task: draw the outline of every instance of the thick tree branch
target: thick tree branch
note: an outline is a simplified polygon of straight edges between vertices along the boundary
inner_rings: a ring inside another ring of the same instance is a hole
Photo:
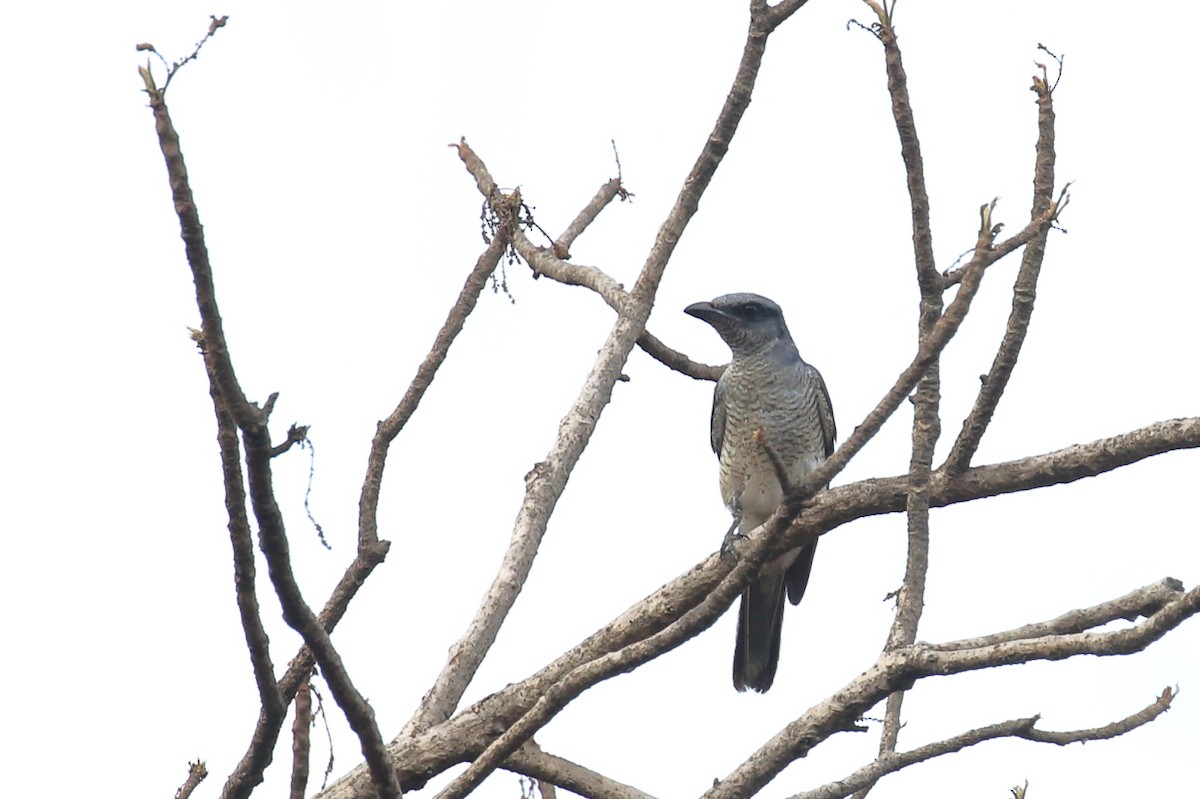
[[[1108,725],[1094,729],[1058,732],[1036,729],[1038,716],[1007,721],[975,729],[947,739],[916,748],[907,752],[881,754],[880,758],[843,779],[813,790],[794,795],[791,799],[840,799],[860,790],[866,790],[884,776],[896,772],[914,764],[959,751],[984,741],[1007,737],[1020,738],[1033,741],[1065,744],[1113,738],[1131,731],[1152,721],[1169,709],[1174,693],[1167,688],[1154,703],[1132,715]]]
[[[421,788],[430,777],[477,755],[526,713],[568,673],[658,632],[709,597],[731,569],[730,561],[715,554],[633,606],[539,672],[476,703],[443,724],[413,738],[398,738],[390,747],[405,790]],[[972,468],[953,478],[935,472],[931,485],[930,504],[935,507],[1069,482],[1107,472],[1173,450],[1200,448],[1200,421],[1200,417],[1159,423],[1124,434],[1010,462]],[[780,547],[792,548],[856,518],[904,511],[908,475],[868,480],[824,491],[812,499],[803,516],[792,523]],[[327,799],[366,799],[372,791],[369,775],[360,766],[321,795]],[[1121,614],[1134,613],[1125,597],[1116,600]],[[1118,611],[1103,608],[1087,611],[1101,614]],[[621,660],[608,661],[620,667]]]
[[[766,538],[758,537],[749,547],[737,564],[701,602],[659,631],[575,667],[546,689],[529,710],[503,731],[472,763],[470,767],[435,799],[455,799],[485,776],[584,691],[600,682],[629,671],[680,645],[713,624],[728,608],[758,572],[765,561]]]

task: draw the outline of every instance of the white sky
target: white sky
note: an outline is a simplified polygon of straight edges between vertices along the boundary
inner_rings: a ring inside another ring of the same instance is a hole
[[[278,390],[277,436],[293,421],[310,424],[318,459],[312,506],[336,549],[325,553],[302,512],[308,458],[298,451],[275,463],[296,565],[309,603],[319,606],[353,553],[357,495],[372,430],[396,403],[480,250],[478,193],[448,144],[465,134],[502,186],[520,185],[540,224],[556,235],[614,170],[609,140],[616,139],[633,204],[614,204],[573,248],[573,257],[631,283],[724,98],[743,45],[745,2],[529,2],[374,4],[25,3],[6,9],[0,33],[4,146],[0,148],[0,339],[5,437],[0,597],[6,610],[0,790],[13,797],[86,785],[91,795],[170,796],[198,756],[213,774],[197,796],[214,796],[248,742],[258,705],[234,602],[211,404],[187,326],[199,324],[161,157],[136,71],[141,40],[170,56],[188,53],[215,12],[231,21],[168,92],[208,239],[236,366],[253,398]],[[1062,234],[1052,235],[1026,351],[976,462],[993,462],[1095,439],[1198,410],[1195,220],[1197,180],[1193,3],[1144,10],[1065,2],[906,2],[896,14],[933,199],[935,246],[942,268],[973,242],[978,206],[995,196],[1012,233],[1028,212],[1036,116],[1029,85],[1038,41],[1067,56],[1057,97],[1059,181],[1076,180]],[[915,336],[916,296],[902,171],[877,42],[845,22],[871,13],[851,0],[814,0],[772,38],[751,110],[665,277],[650,329],[672,345],[711,363],[727,357],[715,334],[680,309],[729,290],[757,290],[782,304],[803,354],[826,375],[844,439],[909,360]],[[595,295],[531,278],[522,265],[507,268],[515,303],[486,293],[425,402],[391,449],[380,530],[394,545],[333,638],[389,739],[400,729],[473,612],[507,542],[528,468],[541,458],[614,318]],[[767,696],[736,695],[729,681],[733,617],[649,666],[590,690],[537,737],[545,748],[664,797],[700,793],[795,716],[868,666],[884,641],[903,564],[903,517],[853,523],[824,539],[805,603],[788,613],[780,674]],[[715,548],[727,524],[707,438],[710,386],[668,372],[638,351],[560,505],[527,588],[466,699],[470,702],[528,674]],[[1173,453],[1094,480],[935,512],[926,641],[986,633],[1114,597],[1165,576],[1200,581],[1194,453]],[[1200,624],[1194,621],[1138,656],[1033,665],[922,683],[910,696],[904,749],[986,723],[1040,712],[1053,730],[1095,726],[1143,708],[1168,684],[1183,689],[1171,713],[1123,740],[1062,748],[997,741],[884,780],[876,797],[1000,797],[1028,778],[1031,797],[1181,795],[1200,782]],[[1004,327],[1016,259],[994,268],[944,365],[945,447],[952,441]],[[780,798],[847,774],[874,754],[876,734],[839,736],[787,770],[763,795]],[[910,420],[905,407],[838,482],[904,471]],[[297,647],[264,582],[261,595],[280,671]],[[337,777],[361,761],[357,745],[333,708]],[[288,741],[282,740],[263,797],[286,790]],[[499,773],[477,795],[513,797],[517,777]]]

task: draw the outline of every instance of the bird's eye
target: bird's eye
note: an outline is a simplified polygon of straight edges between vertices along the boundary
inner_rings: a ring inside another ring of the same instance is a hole
[[[741,306],[739,310],[744,317],[751,318],[756,318],[762,313],[762,308],[756,304],[746,304]]]

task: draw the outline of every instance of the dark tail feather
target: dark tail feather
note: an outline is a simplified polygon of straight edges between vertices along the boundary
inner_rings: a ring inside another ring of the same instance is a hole
[[[796,559],[787,570],[787,594],[791,604],[796,605],[800,602],[805,592],[811,571],[817,543],[815,540],[812,544],[802,549]]]
[[[734,686],[739,691],[750,689],[760,692],[766,692],[772,685],[779,659],[781,632],[785,591],[785,574],[765,574],[753,581],[744,592],[741,599],[733,671]]]

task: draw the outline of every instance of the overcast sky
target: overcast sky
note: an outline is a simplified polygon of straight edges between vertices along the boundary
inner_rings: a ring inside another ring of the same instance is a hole
[[[188,327],[200,324],[164,169],[136,68],[144,40],[172,58],[189,52],[215,12],[230,21],[167,93],[205,227],[235,365],[252,399],[279,390],[276,436],[293,421],[310,425],[317,458],[311,506],[335,549],[326,553],[302,510],[309,458],[298,450],[275,462],[296,565],[308,602],[319,607],[353,555],[358,494],[374,424],[395,406],[481,249],[478,191],[448,144],[465,135],[502,187],[520,186],[540,225],[556,235],[614,171],[613,139],[634,201],[611,206],[571,252],[630,284],[719,111],[741,53],[747,17],[745,2],[474,2],[450,3],[23,3],[6,10],[0,32],[4,143],[0,150],[0,349],[5,431],[0,589],[7,625],[0,675],[6,700],[0,792],[170,797],[196,757],[213,773],[197,796],[215,796],[249,741],[258,704],[234,601],[211,400]],[[1051,236],[1026,351],[976,461],[983,464],[1050,450],[1200,411],[1197,220],[1196,6],[906,0],[895,16],[924,150],[940,269],[973,244],[980,204],[999,196],[997,215],[1013,233],[1028,219],[1037,112],[1029,86],[1039,41],[1067,58],[1058,93],[1058,181],[1075,180],[1062,232]],[[752,106],[664,279],[649,328],[671,345],[712,364],[728,358],[718,337],[681,308],[732,290],[755,290],[780,302],[803,355],[824,372],[844,439],[911,359],[917,299],[905,188],[878,42],[846,21],[871,12],[852,0],[814,0],[772,37]],[[372,702],[386,740],[398,733],[470,618],[506,547],[529,467],[543,458],[614,317],[589,291],[533,280],[521,264],[506,267],[511,297],[486,292],[421,408],[393,446],[383,489],[380,534],[394,545],[333,636],[359,689]],[[769,695],[737,695],[729,682],[734,616],[639,671],[592,688],[537,736],[544,748],[663,797],[699,794],[797,715],[867,668],[884,642],[905,559],[903,517],[858,521],[824,538],[804,604],[787,612],[780,672]],[[527,587],[465,701],[521,679],[716,548],[728,523],[707,438],[711,389],[635,353],[554,516]],[[1185,451],[1076,484],[935,511],[925,641],[984,634],[1115,597],[1165,576],[1200,581],[1195,454]],[[978,726],[1039,712],[1051,730],[1098,726],[1146,706],[1168,684],[1182,689],[1170,714],[1123,739],[1065,748],[995,741],[884,780],[874,797],[1000,797],[1028,778],[1031,797],[1181,796],[1200,782],[1200,624],[1194,620],[1138,656],[1036,664],[920,683],[909,697],[902,749]],[[1003,332],[1017,260],[992,267],[970,318],[944,358],[944,456]],[[788,769],[762,796],[783,797],[848,774],[875,754],[876,725],[869,735],[840,735]],[[836,482],[899,474],[907,467],[910,415],[907,405]],[[260,595],[280,671],[297,649],[264,581]],[[331,706],[337,777],[360,762],[359,746]],[[284,739],[261,796],[283,795],[289,759]],[[514,797],[517,777],[499,772],[477,795]],[[315,774],[328,752],[317,733]]]

